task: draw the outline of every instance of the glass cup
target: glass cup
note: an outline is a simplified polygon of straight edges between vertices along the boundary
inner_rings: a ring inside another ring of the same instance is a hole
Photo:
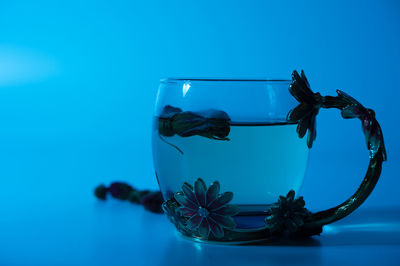
[[[245,242],[264,239],[281,234],[285,231],[302,232],[306,235],[311,235],[322,231],[322,225],[338,219],[352,211],[365,199],[351,199],[344,205],[339,205],[337,209],[342,208],[343,214],[330,210],[318,213],[314,216],[304,208],[304,199],[295,197],[302,185],[307,165],[309,149],[315,137],[315,117],[319,109],[335,107],[344,110],[347,106],[362,106],[348,95],[341,92],[337,97],[323,97],[318,93],[312,93],[305,75],[293,72],[293,80],[188,79],[184,78],[172,78],[162,79],[157,95],[152,134],[153,156],[156,175],[160,189],[165,200],[164,210],[180,232],[187,236],[202,240],[225,242]],[[364,115],[353,115],[363,121],[368,118],[372,121],[372,117],[363,108]],[[307,130],[309,137],[303,138]]]
[[[274,203],[279,196],[286,193],[292,188],[297,193],[303,183],[308,157],[308,149],[305,139],[298,138],[296,131],[296,123],[290,123],[286,121],[286,114],[298,104],[288,91],[291,80],[254,80],[166,79],[161,81],[156,103],[153,132],[153,151],[154,163],[160,188],[164,198],[170,198],[174,192],[178,191],[184,182],[193,183],[200,177],[208,184],[218,180],[226,190],[235,192],[235,196],[231,202],[240,206],[240,213],[252,213],[266,210],[266,205]],[[222,110],[227,114],[230,131],[225,139],[215,139],[195,134],[191,136],[183,137],[178,134],[168,135],[163,134],[163,127],[169,127],[162,122],[166,107],[179,108],[180,112],[188,111],[197,113],[206,117],[213,115],[213,111]]]

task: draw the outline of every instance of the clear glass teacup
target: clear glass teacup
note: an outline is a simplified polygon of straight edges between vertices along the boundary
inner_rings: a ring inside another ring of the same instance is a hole
[[[154,165],[158,182],[165,201],[164,210],[180,232],[187,236],[202,240],[225,242],[244,242],[267,239],[281,235],[286,232],[308,235],[321,233],[323,225],[339,219],[347,215],[361,204],[373,188],[362,186],[352,198],[337,207],[320,213],[312,214],[304,208],[304,199],[294,197],[301,187],[306,170],[309,150],[315,137],[315,117],[320,108],[339,108],[344,118],[360,118],[363,123],[377,124],[381,135],[380,128],[371,112],[345,93],[338,91],[337,97],[323,96],[311,91],[305,75],[293,72],[293,80],[253,80],[172,78],[162,79],[157,96],[152,135]],[[387,157],[382,142],[368,148],[372,155],[370,159],[379,164]],[[380,169],[375,169],[369,174],[375,183],[379,177]],[[375,129],[370,135],[378,135]]]

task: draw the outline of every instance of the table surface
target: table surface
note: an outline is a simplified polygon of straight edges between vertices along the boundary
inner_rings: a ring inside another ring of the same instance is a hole
[[[4,213],[13,211],[14,215],[4,215],[0,221],[1,230],[0,245],[0,265],[7,265],[212,265],[283,265],[287,264],[310,265],[337,265],[341,264],[372,265],[400,265],[400,209],[392,208],[382,208],[378,209],[362,208],[343,220],[325,227],[321,235],[309,239],[293,241],[285,240],[278,244],[249,245],[245,246],[204,244],[182,238],[174,229],[165,216],[147,212],[141,206],[115,200],[103,202],[90,198],[80,204],[65,204],[46,202],[30,204],[25,198],[26,209],[19,211],[15,208],[5,209]]]

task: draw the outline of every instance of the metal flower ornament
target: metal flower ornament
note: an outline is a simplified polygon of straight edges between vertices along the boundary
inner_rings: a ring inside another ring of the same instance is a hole
[[[184,217],[188,218],[187,225],[188,229],[193,231],[197,230],[200,236],[204,238],[208,238],[210,231],[216,238],[220,238],[224,236],[223,228],[227,228],[231,229],[236,227],[236,223],[232,217],[239,212],[239,207],[234,205],[227,205],[233,199],[233,192],[226,192],[220,195],[220,184],[216,181],[207,189],[205,182],[200,178],[195,181],[194,189],[190,184],[186,183],[182,186],[182,192],[177,192],[174,196],[175,200],[181,205],[177,211]]]
[[[240,211],[239,206],[229,204],[233,197],[233,192],[227,192],[220,194],[220,184],[216,180],[208,187],[200,177],[194,182],[194,187],[187,183],[184,183],[181,191],[176,192],[172,198],[163,203],[163,209],[170,220],[183,235],[200,239],[219,242],[229,242],[233,241],[242,242],[246,242],[279,236],[285,233],[300,233],[303,235],[310,235],[307,230],[303,230],[307,219],[309,219],[311,214],[305,207],[305,203],[302,197],[296,199],[294,190],[289,191],[286,197],[281,196],[278,201],[270,207],[266,215],[265,222],[265,226],[255,229],[240,229],[236,227],[235,217]],[[322,230],[313,230],[311,234],[319,234]]]
[[[303,71],[301,71],[301,76],[296,72],[298,71],[293,71],[292,76],[293,80],[289,88],[290,93],[301,103],[297,107],[290,111],[287,116],[287,120],[291,122],[298,122],[297,131],[300,138],[304,137],[308,130],[307,144],[310,149],[316,137],[316,116],[318,113],[322,103],[322,96],[318,93],[314,93],[311,91],[309,83]]]
[[[286,197],[280,195],[278,202],[271,207],[268,212],[268,216],[265,218],[265,222],[268,228],[273,232],[282,232],[287,231],[293,233],[297,231],[304,225],[305,221],[311,214],[305,207],[305,202],[303,197],[295,198],[295,192],[292,190],[288,192]]]

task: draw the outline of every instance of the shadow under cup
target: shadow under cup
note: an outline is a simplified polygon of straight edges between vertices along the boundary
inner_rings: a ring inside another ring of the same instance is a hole
[[[268,205],[275,203],[280,195],[284,195],[290,190],[298,191],[302,185],[307,165],[309,151],[305,138],[300,139],[296,132],[297,124],[287,123],[286,116],[298,103],[288,91],[291,80],[234,80],[200,79],[163,79],[161,83],[157,96],[152,135],[154,165],[159,185],[165,200],[171,199],[174,193],[181,190],[184,182],[193,185],[198,178],[203,179],[208,186],[215,181],[219,181],[221,193],[231,191],[234,195],[231,203],[240,207],[239,215],[256,215],[268,211]],[[212,136],[212,126],[216,114],[223,114],[227,124],[226,138]],[[179,122],[176,113],[182,114]]]

